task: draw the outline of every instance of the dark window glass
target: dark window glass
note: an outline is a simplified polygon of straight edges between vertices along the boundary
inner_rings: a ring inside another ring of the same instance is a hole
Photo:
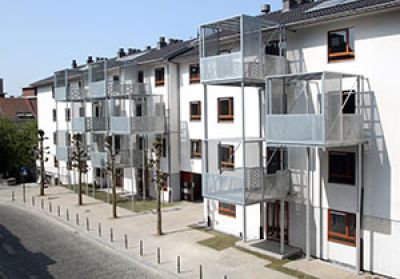
[[[143,116],[142,108],[142,104],[138,103],[137,105],[136,103],[136,110],[135,115],[136,117],[140,117]]]
[[[191,157],[194,158],[201,158],[201,140],[191,140]]]
[[[352,213],[343,212],[330,210],[328,212],[328,239],[331,241],[353,246],[355,245],[356,225],[356,215]]]
[[[190,119],[193,120],[201,120],[201,102],[199,101],[192,101],[194,102],[190,102]]]
[[[193,64],[189,66],[190,74],[190,78],[189,82],[192,84],[193,83],[199,83],[200,81],[200,68],[199,64]]]
[[[229,169],[234,168],[234,146],[232,145],[220,145],[219,149],[220,167],[223,168],[227,168]]]
[[[162,157],[166,157],[167,149],[167,142],[166,138],[163,138],[162,141]]]
[[[268,42],[266,46],[265,47],[265,54],[269,55],[273,55],[278,56],[280,55],[279,45],[279,41],[278,40],[275,40]]]
[[[57,113],[56,109],[53,109],[52,114],[53,122],[57,121]]]
[[[342,96],[342,104],[344,104],[342,111],[343,113],[348,114],[354,114],[355,112],[355,95],[353,90],[353,92],[347,91],[343,91]]]
[[[332,31],[328,32],[328,61],[337,61],[347,59],[354,59],[355,55],[354,54],[354,31],[352,27],[348,29],[344,29]]]
[[[234,204],[230,204],[221,202],[219,202],[219,213],[220,215],[224,215],[230,217],[236,217],[236,206]]]
[[[164,68],[159,68],[155,69],[155,86],[163,86],[165,84],[164,75],[165,75]]]
[[[267,173],[269,174],[273,174],[281,170],[281,149],[279,148],[274,148],[270,147],[268,148],[267,149]],[[286,169],[287,168],[286,161],[285,159],[284,161],[284,169]],[[283,152],[284,160],[286,156],[286,151]]]
[[[143,83],[144,81],[144,75],[143,71],[139,71],[138,74],[138,83]]]
[[[233,112],[234,114],[233,105],[233,97],[228,97],[230,98],[219,98],[218,101],[218,121],[233,121],[234,117]]]
[[[335,183],[355,185],[355,153],[351,152],[342,152],[330,151],[329,154],[329,177],[328,181],[331,183]]]

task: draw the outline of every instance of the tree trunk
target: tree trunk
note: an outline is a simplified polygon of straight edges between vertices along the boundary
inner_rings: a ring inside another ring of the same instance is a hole
[[[40,175],[41,179],[40,188],[40,196],[44,196],[44,185],[45,181],[44,168],[44,159],[45,161],[44,154],[43,139],[41,138],[39,139],[40,143],[39,142],[40,146],[39,149],[40,155]]]
[[[117,201],[116,188],[116,175],[115,170],[113,165],[112,167],[112,210],[113,218],[116,219],[117,217],[117,210],[116,205]]]
[[[158,188],[156,192],[158,193],[156,194],[157,200],[157,207],[156,212],[157,210],[157,233],[158,235],[162,235],[162,224],[161,207],[161,197],[160,192],[161,192],[159,187],[156,188]]]
[[[79,169],[78,180],[78,204],[81,205],[83,204],[82,197],[82,173]]]

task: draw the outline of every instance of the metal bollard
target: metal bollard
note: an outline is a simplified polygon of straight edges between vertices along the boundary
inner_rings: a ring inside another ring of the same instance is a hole
[[[125,248],[126,249],[128,249],[128,236],[125,234],[124,236]]]
[[[44,201],[45,200],[41,199],[41,209],[44,210]]]
[[[49,212],[52,213],[52,204],[53,203],[49,202]]]
[[[60,207],[58,204],[57,209],[57,216],[60,216]]]
[[[140,240],[139,251],[140,249],[140,256],[143,256],[143,242],[144,241]]]
[[[15,193],[16,192],[12,191],[12,201],[15,201]]]
[[[69,221],[69,211],[70,210],[66,209],[66,220]]]
[[[101,237],[102,235],[101,223],[98,223],[98,236]]]
[[[113,230],[114,229],[110,228],[110,242],[114,242]]]
[[[201,264],[199,267],[199,278],[202,279],[203,279],[203,267]]]
[[[177,273],[180,274],[181,270],[181,263],[180,256],[177,256]]]
[[[224,275],[224,279],[228,279],[228,276],[226,275]]]
[[[35,206],[35,198],[36,197],[32,196],[32,206]]]
[[[160,264],[160,251],[161,253],[159,246],[157,249],[157,264]]]
[[[79,225],[79,215],[80,214],[76,213],[76,225],[80,226]]]
[[[88,232],[90,230],[90,226],[88,216],[86,219],[86,228]]]

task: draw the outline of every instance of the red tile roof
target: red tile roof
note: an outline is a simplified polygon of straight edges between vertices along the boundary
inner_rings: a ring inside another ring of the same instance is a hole
[[[7,118],[11,120],[18,120],[30,118],[36,118],[37,114],[37,108],[36,99],[20,98],[0,98],[0,117]],[[32,115],[32,117],[29,116]]]

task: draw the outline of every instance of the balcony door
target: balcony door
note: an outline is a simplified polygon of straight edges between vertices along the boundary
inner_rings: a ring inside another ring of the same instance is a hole
[[[122,188],[123,187],[124,171],[122,168],[117,168],[116,171],[116,187]]]
[[[267,235],[267,239],[270,240],[276,241],[280,241],[280,231],[281,227],[280,216],[280,210],[281,204],[279,200],[271,202],[267,202],[266,213]],[[288,206],[288,202],[285,202],[285,206],[284,227],[284,231],[285,243],[288,243],[288,227],[289,221]]]

